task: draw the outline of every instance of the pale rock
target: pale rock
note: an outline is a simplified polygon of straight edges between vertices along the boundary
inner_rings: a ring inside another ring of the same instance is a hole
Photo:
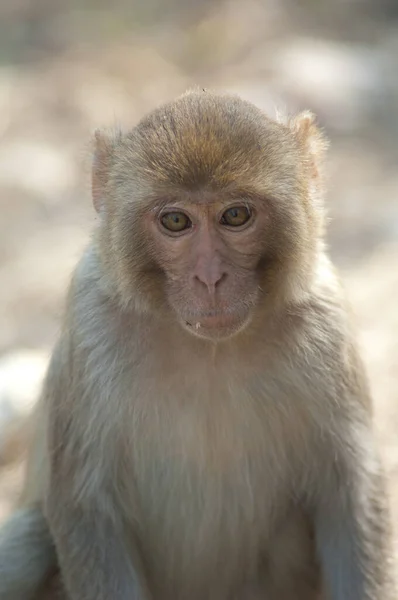
[[[288,43],[275,49],[273,64],[275,74],[281,88],[306,103],[311,102],[311,107],[316,111],[326,113],[331,124],[337,129],[352,130],[361,124],[371,106],[378,101],[378,91],[384,87],[383,56],[364,47],[313,38],[292,38]]]
[[[45,351],[37,350],[20,350],[4,356],[0,359],[0,463],[3,449],[10,427],[16,423],[29,413],[38,397],[42,384],[48,362],[48,355]]]
[[[77,176],[76,166],[67,153],[63,152],[46,142],[32,139],[17,139],[14,141],[0,146],[0,185],[21,188],[28,192],[43,196],[48,200],[55,198],[62,192],[69,189],[76,180]],[[23,177],[21,177],[21,165],[23,165]]]

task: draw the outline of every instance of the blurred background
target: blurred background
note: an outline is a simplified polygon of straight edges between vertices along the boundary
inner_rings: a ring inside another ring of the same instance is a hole
[[[90,197],[90,139],[96,127],[134,124],[146,111],[196,85],[237,92],[274,115],[276,106],[291,112],[305,108],[315,111],[332,141],[329,157],[329,241],[332,254],[341,270],[356,314],[362,351],[368,367],[375,401],[376,423],[389,476],[395,521],[398,514],[398,29],[398,0],[155,0],[0,0],[0,464],[0,520],[7,515],[19,487],[21,468],[4,466],[15,449],[7,444],[7,434],[35,400],[52,345],[57,335],[66,286],[95,219]]]

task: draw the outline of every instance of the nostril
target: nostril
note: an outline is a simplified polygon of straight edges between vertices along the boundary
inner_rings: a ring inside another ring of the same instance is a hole
[[[198,275],[194,275],[194,280],[200,287],[205,288],[213,296],[217,287],[223,282],[224,282],[227,277],[227,273],[223,273],[217,277],[202,277]]]
[[[215,285],[217,286],[223,282],[224,282],[227,277],[227,273],[222,273],[221,277],[216,281]]]
[[[215,290],[213,289],[215,286],[203,278],[203,279],[197,275],[195,275],[194,278],[194,282],[198,287],[200,289],[208,291],[211,293],[211,292]]]

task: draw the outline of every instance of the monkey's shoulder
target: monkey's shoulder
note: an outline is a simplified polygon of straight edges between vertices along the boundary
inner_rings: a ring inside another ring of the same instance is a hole
[[[290,336],[287,341],[290,352],[290,360],[286,363],[300,380],[300,388],[307,396],[322,393],[326,405],[328,400],[337,407],[343,401],[359,403],[369,407],[370,401],[367,376],[359,348],[356,329],[354,325],[350,306],[347,302],[343,287],[332,287],[324,286],[320,287],[303,302],[291,308],[287,316],[285,326],[289,331]]]
[[[126,323],[123,308],[119,305],[116,292],[108,278],[104,277],[104,272],[100,256],[95,243],[91,242],[87,247],[73,271],[67,295],[64,317],[64,332],[72,332],[82,340],[94,335],[108,336],[115,325],[119,324],[122,330]],[[119,327],[117,334],[121,333]]]
[[[347,296],[340,274],[326,254],[320,254],[311,287],[306,296],[299,302],[288,308],[287,313],[288,317],[293,320],[292,325],[298,325],[294,330],[302,333],[315,343],[329,347],[329,351],[337,352],[347,345],[356,344],[356,334],[352,309]]]

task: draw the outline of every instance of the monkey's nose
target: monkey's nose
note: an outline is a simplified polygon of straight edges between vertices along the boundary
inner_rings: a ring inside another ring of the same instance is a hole
[[[205,270],[197,269],[194,275],[194,284],[202,289],[206,289],[209,295],[214,297],[217,289],[227,276],[227,272],[217,269],[211,269]]]

